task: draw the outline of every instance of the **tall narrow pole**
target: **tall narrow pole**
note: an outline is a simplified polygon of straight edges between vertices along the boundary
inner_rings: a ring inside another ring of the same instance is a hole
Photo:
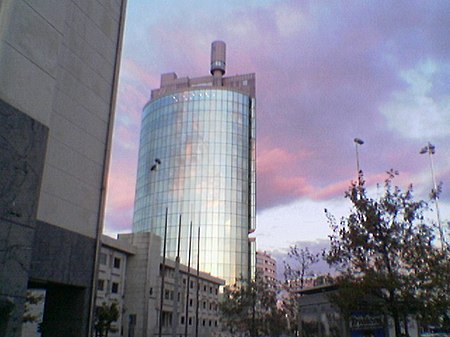
[[[161,269],[161,283],[160,302],[160,306],[159,325],[159,329],[158,336],[160,337],[162,336],[163,314],[164,294],[165,274],[166,252],[167,233],[168,219],[168,209],[166,206],[165,219],[164,237],[163,250],[163,259]]]
[[[188,265],[186,289],[186,293],[185,314],[185,337],[187,337],[188,333],[188,327],[189,307],[189,303],[190,283],[190,279],[191,267],[190,269],[191,261],[192,240],[192,221],[190,222],[189,237],[188,260]]]
[[[196,276],[197,280],[196,297],[196,320],[195,333],[195,337],[198,337],[199,319],[199,314],[198,316],[199,310],[199,299],[200,279],[199,275],[200,261],[200,225],[198,228],[197,253],[197,272]]]
[[[429,142],[425,147],[421,149],[420,154],[428,153],[430,165],[432,181],[433,186],[431,198],[435,200],[436,208],[436,213],[438,228],[441,244],[442,249],[445,249],[445,244],[446,240],[444,230],[441,223],[439,207],[438,198],[439,200],[438,190],[434,170],[433,156],[435,153],[435,146]]]
[[[152,177],[152,200],[151,219],[151,224],[150,231],[152,232],[154,229],[155,216],[156,210],[156,206],[158,203],[158,198],[156,197],[155,188],[156,181],[153,181],[156,177],[155,176],[159,169],[159,165],[161,164],[161,160],[155,157],[154,163],[150,169],[150,173]],[[146,315],[143,317],[144,323],[144,330],[145,332],[144,337],[147,337],[148,333],[149,317],[150,316]],[[144,297],[144,312],[148,312],[149,301],[148,297],[150,292],[147,290]],[[147,267],[147,274],[145,284],[146,284],[145,289],[147,289],[147,284],[149,280],[149,270]],[[159,315],[156,315],[156,323],[155,327],[159,325]],[[136,236],[133,236],[133,241],[135,240]]]
[[[356,161],[357,177],[358,185],[362,184],[361,183],[361,172],[360,167],[359,156],[358,147],[363,144],[364,144],[364,141],[358,138],[354,138],[355,147],[356,155]]]
[[[180,252],[181,230],[181,213],[179,216],[178,232],[177,245],[177,254],[175,262],[175,275],[174,294],[175,298],[174,299],[175,303],[174,306],[174,316],[172,322],[172,337],[176,337],[176,333],[179,320],[179,305],[181,298],[179,295],[179,291],[180,269]]]
[[[151,215],[150,232],[154,232],[155,222],[155,208],[158,203],[158,199],[156,191],[156,181],[152,181],[152,202]],[[157,158],[154,159],[154,164],[151,166],[150,171],[154,173],[158,172],[160,164],[161,164],[161,160]],[[151,179],[155,179],[156,175]]]

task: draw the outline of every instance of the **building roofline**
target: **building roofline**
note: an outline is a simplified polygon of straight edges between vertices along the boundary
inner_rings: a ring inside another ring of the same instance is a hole
[[[206,280],[219,285],[225,285],[225,280],[222,279],[211,275],[210,273],[205,273],[207,272],[200,271],[198,276],[202,279]],[[166,259],[166,264],[165,262],[166,267],[172,268],[175,269],[175,261],[170,259]],[[180,263],[180,270],[181,272],[188,273],[188,267],[185,265]],[[191,267],[190,270],[190,274],[192,275],[196,275],[197,271],[196,269]],[[161,263],[162,265],[162,260]]]
[[[296,291],[296,293],[301,294],[311,294],[327,292],[333,291],[338,289],[338,285],[334,284],[328,284],[326,285],[321,285],[307,288],[301,289]]]
[[[106,246],[123,252],[129,255],[135,255],[137,251],[136,247],[127,243],[127,242],[122,240],[118,240],[109,236],[102,234],[101,238],[101,242],[102,246]]]

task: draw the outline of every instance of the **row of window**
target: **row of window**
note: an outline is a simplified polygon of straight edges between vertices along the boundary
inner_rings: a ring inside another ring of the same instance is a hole
[[[249,135],[251,131],[249,118],[245,111],[241,112],[217,111],[218,112],[208,111],[188,111],[180,113],[171,110],[167,111],[154,111],[152,115],[143,120],[143,126],[144,131],[150,131],[147,137],[157,138],[176,135],[176,138],[183,137],[187,135],[204,135],[209,132],[225,135],[226,134],[242,134]]]
[[[109,291],[113,294],[118,294],[119,292],[119,283],[117,282],[113,282],[107,281],[107,284],[104,283],[106,283],[105,280],[101,279],[98,279],[97,286],[97,290],[102,291]],[[105,286],[106,284],[106,288]]]
[[[172,324],[173,316],[172,312],[163,312],[163,318],[162,316],[163,326],[166,327],[170,327]],[[208,326],[209,327],[216,327],[218,326],[218,322],[217,320],[205,319],[200,318],[199,323],[204,327]],[[188,325],[193,325],[195,322],[195,317],[188,317]],[[185,321],[185,316],[181,316],[180,319],[180,324],[183,325],[185,324],[186,320]]]
[[[170,95],[164,96],[159,98],[148,104],[145,108],[145,110],[154,110],[168,105],[172,105],[177,103],[190,102],[211,101],[216,102],[229,101],[237,103],[243,105],[248,106],[250,102],[249,98],[247,95],[234,91],[230,90],[212,89],[199,89],[197,90],[188,90]]]
[[[211,286],[203,285],[203,290],[206,294],[207,293],[209,288],[209,294],[213,294],[213,290],[216,296],[218,293],[218,288],[214,288]],[[196,283],[194,280],[190,280],[190,288],[193,289]],[[184,277],[183,280],[183,284],[185,285],[187,281]]]
[[[114,258],[109,259],[110,263],[110,267],[112,267],[116,269],[120,269],[121,265],[121,259],[117,257],[112,257]],[[100,261],[99,261],[101,265],[107,265],[108,263],[108,255],[105,253],[100,253]]]
[[[214,302],[209,302],[206,300],[200,301],[199,306],[199,307],[205,310],[210,309],[208,310],[214,311],[218,311],[218,305]],[[173,301],[174,299],[174,292],[175,291],[166,289],[164,292],[164,299],[167,300]],[[194,299],[190,297],[189,302],[189,307],[193,307],[194,305]],[[177,302],[181,302],[181,294],[179,291],[177,298]]]
[[[218,295],[218,287],[217,287],[203,283],[205,282],[200,282],[200,290],[203,289],[203,292],[206,293]],[[166,268],[165,271],[165,276],[172,278],[176,277],[175,276],[175,270],[170,268]],[[194,289],[197,285],[197,281],[194,279],[190,279],[190,289]],[[183,276],[182,282],[184,286],[187,282],[187,276]]]

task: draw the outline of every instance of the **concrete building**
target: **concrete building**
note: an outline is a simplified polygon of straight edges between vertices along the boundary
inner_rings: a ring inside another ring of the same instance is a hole
[[[109,337],[114,337],[123,336],[123,328],[124,314],[126,310],[124,304],[127,263],[130,257],[136,255],[136,248],[127,243],[102,235],[99,261],[97,282],[96,305],[97,307],[105,303],[109,304],[116,301],[119,311],[119,319],[113,323],[112,327],[114,331],[109,333]]]
[[[256,270],[258,275],[263,278],[268,282],[273,284],[277,282],[276,265],[276,261],[271,255],[264,251],[256,251]]]
[[[104,191],[117,80],[126,0],[67,0],[49,1],[3,0],[0,4],[0,270],[0,336],[20,336],[27,288],[38,288],[46,291],[43,328],[46,336],[88,336],[93,304],[92,290],[95,280],[95,265],[103,216]]]
[[[167,254],[174,259],[177,248],[178,226],[179,215],[182,214],[181,247],[181,262],[186,264],[188,253],[189,227],[190,221],[201,228],[200,269],[225,280],[229,284],[235,282],[236,278],[252,276],[255,265],[254,243],[247,235],[255,230],[255,74],[250,74],[225,77],[225,44],[219,40],[212,44],[211,63],[211,75],[197,78],[178,78],[175,73],[163,74],[161,78],[161,87],[151,91],[151,99],[143,109],[133,225],[133,232],[152,232],[164,237],[165,213],[168,208]]]
[[[160,254],[161,238],[153,233],[145,232],[133,234],[120,234],[118,240],[113,239],[103,236],[97,290],[97,304],[116,302],[120,309],[121,316],[113,326],[117,331],[109,334],[113,337],[118,336],[147,337],[158,335],[160,331],[159,326],[161,302],[161,293],[163,294],[163,307],[161,335],[184,335],[186,326],[188,335],[194,335],[197,327],[199,337],[208,337],[219,331],[218,310],[219,288],[225,282],[204,272],[198,272],[199,285],[197,289],[197,270],[183,265],[176,266],[175,260],[166,259],[165,264],[164,285],[163,292],[161,292],[162,276],[162,258]],[[196,321],[198,315],[198,328]]]

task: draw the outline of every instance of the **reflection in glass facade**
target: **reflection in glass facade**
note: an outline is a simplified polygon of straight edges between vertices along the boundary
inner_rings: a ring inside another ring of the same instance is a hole
[[[241,276],[246,277],[250,274],[252,245],[247,235],[254,230],[255,214],[255,136],[254,125],[255,99],[243,90],[220,86],[204,86],[163,94],[150,101],[143,110],[133,226],[133,232],[150,231],[164,237],[165,212],[168,208],[167,257],[176,257],[179,217],[181,213],[181,263],[188,264],[189,224],[193,223],[192,266],[196,266],[197,229],[200,225],[200,270],[225,279],[229,283]],[[160,160],[161,164],[155,163],[156,158]],[[246,80],[237,83],[248,84]]]

